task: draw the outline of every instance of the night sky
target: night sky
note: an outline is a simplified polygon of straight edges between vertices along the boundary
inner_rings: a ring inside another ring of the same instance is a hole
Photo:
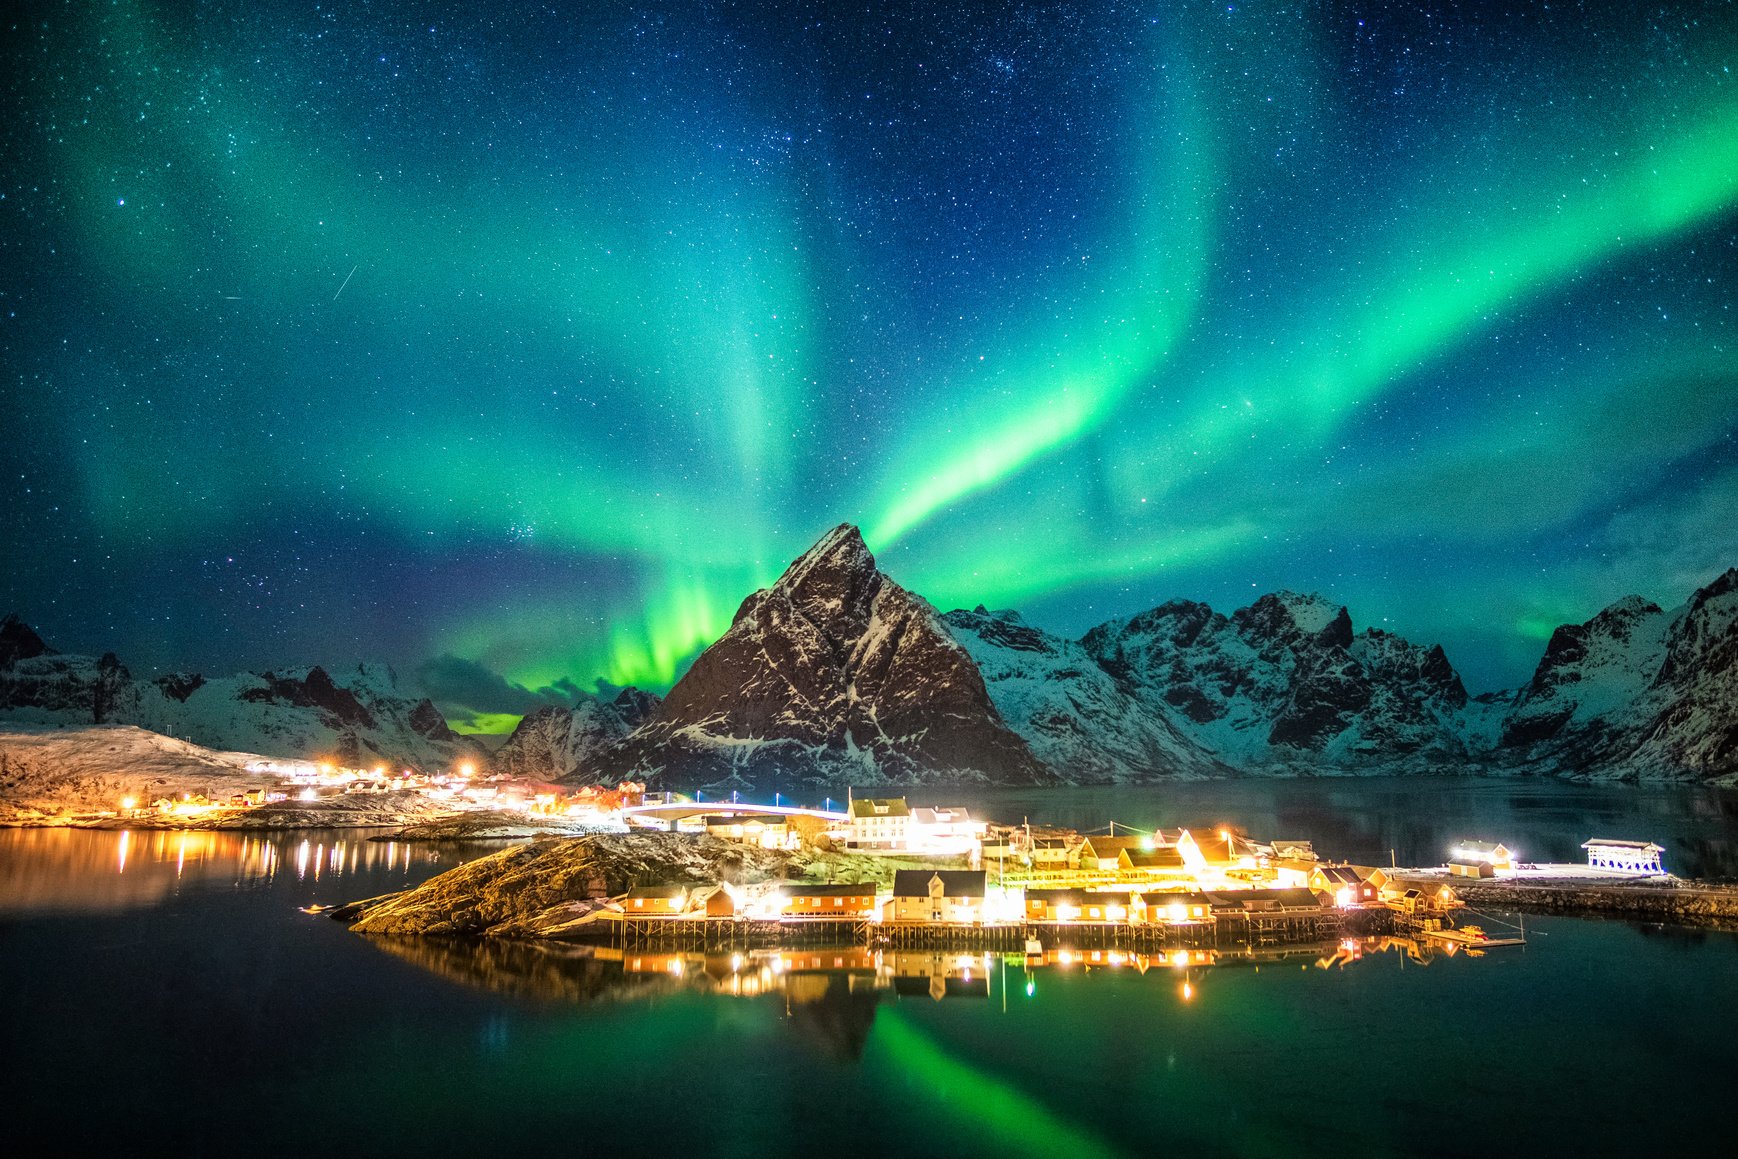
[[[944,609],[984,602],[1066,634],[1182,596],[1229,610],[1275,588],[1323,591],[1368,623],[1444,645],[1475,691],[1524,681],[1552,628],[1634,591],[1670,607],[1738,559],[1738,6],[1731,4],[846,4],[102,3],[28,4],[5,31],[0,188],[0,611],[17,610],[61,650],[118,651],[136,674],[385,660],[460,721],[487,728],[601,681],[665,688],[741,602],[832,524],[858,522],[888,572]]]

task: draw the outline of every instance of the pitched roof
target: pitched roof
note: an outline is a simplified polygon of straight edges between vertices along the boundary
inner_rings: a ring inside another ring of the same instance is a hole
[[[1150,891],[1141,895],[1147,907],[1166,907],[1179,904],[1185,906],[1209,905],[1213,904],[1213,896],[1199,891]]]
[[[1087,890],[1078,888],[1042,888],[1025,890],[1025,897],[1028,903],[1035,901],[1042,901],[1048,904],[1087,904],[1089,900],[1102,901],[1107,898],[1118,896],[1104,893],[1095,894]]]
[[[921,824],[951,824],[968,823],[972,821],[969,811],[963,807],[948,807],[944,806],[930,807],[913,807],[910,811],[913,820]]]
[[[1181,853],[1174,847],[1163,847],[1150,850],[1138,849],[1124,849],[1122,856],[1126,857],[1133,868],[1159,869],[1182,868],[1184,863]]]
[[[1101,859],[1112,859],[1118,857],[1123,850],[1139,851],[1146,838],[1139,836],[1118,836],[1096,835],[1085,838],[1083,852],[1088,846],[1092,851],[1092,855]]]
[[[1480,853],[1489,854],[1499,851],[1510,852],[1504,843],[1480,840],[1463,840],[1455,843],[1453,848],[1471,853]]]
[[[629,890],[625,896],[631,899],[636,898],[670,898],[680,896],[686,893],[689,887],[681,884],[667,884],[663,885],[649,885],[637,886]]]
[[[878,888],[875,882],[858,883],[810,884],[793,884],[780,887],[781,891],[788,897],[810,897],[829,896],[852,897],[875,896]]]
[[[1207,894],[1215,909],[1271,910],[1276,909],[1321,909],[1320,899],[1311,890],[1300,888],[1233,891],[1212,891]]]
[[[1318,866],[1312,871],[1312,875],[1319,873],[1328,881],[1343,884],[1358,884],[1363,880],[1357,872],[1349,866]]]
[[[943,870],[896,870],[892,896],[899,897],[928,897],[931,878],[940,877],[945,897],[984,897],[987,880],[986,871]]]
[[[853,798],[850,804],[850,817],[855,818],[894,817],[908,817],[910,812],[905,797],[884,799],[866,798]]]
[[[1583,843],[1581,848],[1588,849],[1601,847],[1663,852],[1663,847],[1651,842],[1611,839],[1592,839]]]

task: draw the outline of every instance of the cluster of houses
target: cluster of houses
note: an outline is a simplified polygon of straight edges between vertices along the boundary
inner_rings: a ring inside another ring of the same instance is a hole
[[[724,884],[639,886],[620,899],[623,917],[634,920],[746,918],[800,924],[808,922],[871,922],[894,926],[1199,926],[1236,918],[1322,914],[1334,910],[1386,908],[1421,917],[1439,916],[1460,904],[1453,888],[1446,880],[1402,877],[1377,868],[1317,864],[1298,885],[1212,889],[1159,889],[1137,882],[1098,886],[1025,887],[994,884],[987,870],[908,869],[895,871],[890,890],[871,882],[819,884],[781,883],[766,887],[740,887]]]

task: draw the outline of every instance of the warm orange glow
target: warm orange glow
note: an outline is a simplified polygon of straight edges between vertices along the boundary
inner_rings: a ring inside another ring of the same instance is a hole
[[[121,798],[120,809],[124,811],[131,811],[137,807],[137,799],[131,796]]]

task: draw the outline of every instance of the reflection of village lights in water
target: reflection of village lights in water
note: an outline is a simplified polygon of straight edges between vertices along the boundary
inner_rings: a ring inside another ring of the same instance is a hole
[[[296,861],[298,879],[305,878],[309,861],[310,843],[305,839],[298,847]]]
[[[124,873],[127,861],[131,840],[131,831],[122,831],[119,837],[118,846],[118,864],[117,873]]]
[[[1184,1001],[1191,1001],[1194,996],[1194,991],[1190,982],[1185,981],[1181,988],[1181,995]]]

